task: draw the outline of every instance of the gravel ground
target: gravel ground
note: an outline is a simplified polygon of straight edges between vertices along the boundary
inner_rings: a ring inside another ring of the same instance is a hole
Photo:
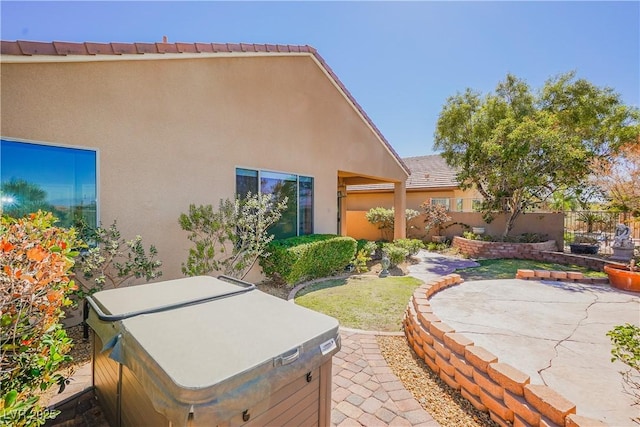
[[[394,373],[402,382],[407,390],[411,392],[415,398],[422,406],[443,427],[499,427],[486,413],[479,411],[474,407],[456,391],[443,382],[410,348],[404,336],[378,336],[377,339],[381,352],[387,363]]]

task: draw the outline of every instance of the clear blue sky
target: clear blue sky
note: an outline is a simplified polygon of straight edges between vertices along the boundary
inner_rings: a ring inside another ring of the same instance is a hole
[[[614,87],[626,104],[640,106],[640,2],[267,2],[14,2],[2,0],[1,7],[1,35],[3,40],[126,42],[158,42],[164,34],[173,42],[227,42],[307,44],[317,49],[401,156],[406,157],[432,153],[433,135],[439,112],[449,96],[468,87],[486,93],[509,73],[525,79],[532,87],[540,87],[549,76],[573,70],[596,85]]]

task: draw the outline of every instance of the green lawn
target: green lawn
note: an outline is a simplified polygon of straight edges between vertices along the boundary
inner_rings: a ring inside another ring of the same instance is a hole
[[[409,300],[414,291],[422,282],[415,278],[406,276],[402,277],[392,276],[381,278],[374,276],[353,276],[346,279],[336,279],[320,282],[303,289],[295,298],[296,304],[324,313],[338,319],[341,325],[346,327],[366,330],[389,331],[401,331],[401,321]]]
[[[523,269],[559,271],[577,271],[581,272],[588,277],[606,277],[606,273],[591,270],[575,265],[565,265],[528,260],[512,259],[495,259],[491,260],[482,260],[478,261],[480,266],[454,271],[466,280],[476,280],[505,279],[514,278],[518,269]]]
[[[300,305],[336,318],[342,326],[366,330],[389,331],[400,331],[403,316],[412,293],[422,283],[417,279],[407,276],[390,276],[383,279],[373,275],[350,276],[345,279],[332,279],[316,283],[305,288],[296,295],[295,302]],[[592,271],[581,267],[514,259],[480,260],[480,266],[456,271],[466,280],[481,280],[514,278],[518,269],[537,269],[567,271],[579,271],[590,277],[606,277],[604,273]]]

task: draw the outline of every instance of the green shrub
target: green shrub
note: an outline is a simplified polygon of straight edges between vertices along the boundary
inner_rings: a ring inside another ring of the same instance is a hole
[[[356,253],[353,260],[351,261],[357,273],[360,273],[368,271],[367,263],[372,259],[372,254],[376,251],[377,247],[377,243],[363,239],[359,239],[357,243]]]
[[[409,255],[409,251],[404,247],[398,246],[392,243],[387,243],[383,245],[383,252],[386,253],[390,261],[391,267],[396,266],[404,262]]]
[[[476,234],[471,231],[465,231],[463,232],[463,236],[465,239],[474,240],[479,240],[480,236],[481,235]]]
[[[445,251],[449,249],[449,245],[446,243],[429,242],[428,244],[427,242],[426,248],[428,251],[435,252],[440,252]]]
[[[267,248],[270,255],[259,260],[265,274],[271,278],[284,280],[287,284],[292,285],[302,281],[320,277],[324,277],[344,269],[353,258],[356,252],[357,242],[354,238],[328,235],[311,235],[279,240],[271,242]]]
[[[138,235],[130,240],[126,240],[122,237],[115,220],[109,228],[97,227],[91,227],[84,221],[79,221],[77,228],[79,235],[85,244],[74,266],[76,281],[78,289],[74,292],[76,299],[81,299],[98,291],[105,287],[110,289],[128,285],[137,279],[143,279],[147,282],[162,276],[161,270],[162,262],[156,258],[158,251],[152,244],[147,252],[142,243],[142,237]]]
[[[422,241],[418,239],[405,239],[397,239],[392,243],[396,246],[403,248],[407,250],[409,255],[412,256],[417,254],[419,250],[424,248],[424,245]]]
[[[381,232],[383,239],[389,239],[393,234],[395,219],[395,212],[393,207],[389,209],[382,207],[376,207],[370,209],[365,215],[367,221],[373,225],[377,225]],[[405,226],[408,231],[408,222],[420,215],[420,212],[412,209],[405,209]]]
[[[611,361],[620,361],[630,368],[626,371],[620,371],[624,384],[625,392],[631,396],[633,400],[633,406],[640,405],[640,381],[638,380],[640,373],[640,327],[627,323],[624,325],[617,325],[606,334],[611,340],[613,347],[611,351],[612,356]],[[634,417],[631,420],[640,425],[640,417]]]

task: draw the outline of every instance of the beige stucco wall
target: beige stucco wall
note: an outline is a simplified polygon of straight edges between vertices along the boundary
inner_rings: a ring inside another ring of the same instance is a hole
[[[406,202],[406,208],[421,211],[420,205],[431,198],[449,198],[452,205],[450,209],[455,209],[455,200],[458,198],[464,198],[464,210],[471,210],[471,200],[475,198],[481,198],[480,194],[474,190],[469,190],[452,189],[448,190],[437,190],[421,191],[411,190],[407,191]],[[374,207],[380,207],[391,208],[393,205],[393,193],[389,192],[349,192],[346,204],[348,210],[368,210]]]
[[[563,246],[564,218],[564,213],[527,213],[517,218],[516,223],[510,234],[514,236],[527,233],[536,233],[547,236],[551,240],[555,240],[559,248]],[[485,227],[485,234],[499,236],[503,234],[507,218],[502,214],[497,215],[495,219],[489,224],[484,221],[481,213],[473,212],[450,212],[451,222],[447,224],[458,223],[443,230],[442,234],[450,238],[461,235],[468,229],[460,224],[472,227]],[[348,222],[354,226],[349,228],[349,236],[358,239],[376,240],[383,239],[390,240],[375,226],[366,221],[366,211],[350,210],[347,214]],[[424,225],[425,216],[421,215],[409,221],[409,228],[407,232],[407,237],[429,241],[435,230],[425,230]]]
[[[405,172],[310,55],[286,56],[225,57],[170,60],[138,60],[95,62],[35,63],[3,63],[1,68],[2,94],[1,132],[3,137],[99,149],[99,205],[101,222],[106,225],[116,219],[125,236],[142,235],[145,242],[155,244],[164,263],[164,279],[181,277],[180,264],[186,259],[189,243],[177,222],[180,213],[186,212],[190,203],[217,205],[219,199],[235,197],[235,167],[242,167],[294,173],[314,177],[315,192],[314,223],[316,233],[335,233],[337,225],[336,177],[340,170],[399,181],[406,179]]]

